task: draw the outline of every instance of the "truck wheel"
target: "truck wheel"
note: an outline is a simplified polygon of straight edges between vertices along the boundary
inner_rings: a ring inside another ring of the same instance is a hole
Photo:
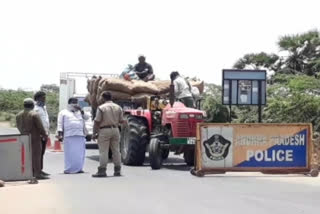
[[[189,166],[193,166],[194,164],[194,149],[187,149],[189,150],[185,150],[184,155],[184,159],[187,165]]]
[[[150,164],[152,169],[160,169],[162,164],[162,153],[161,151],[159,139],[155,138],[152,138],[150,142],[149,153]]]
[[[124,124],[121,131],[120,149],[121,153],[122,161],[125,165],[139,166],[143,165],[145,157],[146,147],[149,140],[149,136],[147,126],[143,119],[132,116],[127,116],[127,124]]]

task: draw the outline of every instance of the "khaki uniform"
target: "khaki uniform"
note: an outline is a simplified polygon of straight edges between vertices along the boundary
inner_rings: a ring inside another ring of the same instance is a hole
[[[120,168],[121,166],[121,160],[120,147],[119,142],[120,138],[119,127],[118,129],[119,124],[123,122],[123,112],[121,107],[111,101],[107,101],[107,102],[103,104],[98,107],[97,112],[95,119],[96,122],[99,123],[99,130],[95,130],[94,133],[99,131],[98,142],[100,156],[99,159],[101,168],[107,168],[108,159],[109,147],[111,148],[113,159],[114,166]]]
[[[35,111],[31,110],[24,110],[19,113],[16,117],[16,121],[17,127],[21,134],[26,135],[31,135],[32,158],[32,160],[33,172],[34,176],[39,176],[41,171],[41,152],[42,148],[41,141],[41,135],[46,137],[46,131],[42,124],[41,120],[39,116]]]

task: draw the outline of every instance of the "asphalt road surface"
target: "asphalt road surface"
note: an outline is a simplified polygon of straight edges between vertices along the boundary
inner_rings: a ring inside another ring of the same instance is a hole
[[[36,185],[31,185],[24,182],[15,182],[7,183],[5,188],[0,188],[0,214],[92,214],[99,213],[118,214],[122,213],[141,214],[195,213],[200,214],[211,213],[254,213],[265,214],[304,213],[311,214],[320,212],[320,178],[315,178],[298,175],[265,175],[258,173],[228,173],[224,175],[217,175],[200,178],[192,176],[189,172],[189,168],[184,163],[182,158],[172,155],[169,158],[163,169],[154,171],[147,165],[140,167],[123,167],[123,177],[91,178],[91,174],[96,172],[98,164],[98,150],[91,149],[86,152],[85,174],[67,175],[63,174],[63,153],[47,152],[45,159],[45,171],[52,174],[50,180],[41,181]],[[109,175],[113,175],[113,165],[111,164],[108,171]]]

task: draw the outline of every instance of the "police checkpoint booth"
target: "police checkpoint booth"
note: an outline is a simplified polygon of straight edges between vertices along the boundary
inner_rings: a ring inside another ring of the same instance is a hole
[[[9,128],[0,129],[0,180],[7,181],[18,181],[31,180],[33,177],[32,167],[31,144],[31,140],[30,136],[26,135],[21,135],[17,129]]]

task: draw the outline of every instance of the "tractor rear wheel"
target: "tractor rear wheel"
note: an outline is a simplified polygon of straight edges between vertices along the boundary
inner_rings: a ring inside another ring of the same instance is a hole
[[[184,151],[184,159],[185,161],[188,166],[193,166],[194,164],[194,149],[188,149]]]
[[[160,169],[162,165],[162,154],[160,146],[160,142],[159,139],[155,138],[152,138],[150,142],[149,153],[150,164],[152,169]]]
[[[127,118],[127,123],[122,126],[121,135],[120,147],[122,162],[126,165],[140,166],[144,163],[146,148],[147,143],[148,145],[149,138],[148,129],[144,119],[136,117],[129,115]]]

